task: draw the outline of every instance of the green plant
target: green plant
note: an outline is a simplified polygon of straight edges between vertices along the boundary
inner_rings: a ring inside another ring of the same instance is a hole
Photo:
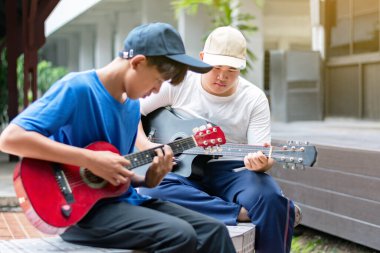
[[[248,42],[249,35],[257,30],[257,28],[252,22],[255,18],[254,16],[248,13],[242,13],[238,11],[241,6],[241,2],[238,0],[173,0],[171,4],[174,8],[177,17],[179,15],[180,11],[185,10],[189,15],[193,15],[197,14],[198,10],[201,5],[206,7],[212,18],[212,30],[220,26],[225,26],[230,25],[235,27],[241,31],[245,36]],[[253,52],[249,48],[247,51],[247,67],[242,72],[244,75],[248,70],[252,69],[252,63],[256,58]],[[251,0],[259,6],[262,6],[264,0]]]
[[[38,63],[37,68],[37,84],[38,96],[43,95],[52,84],[62,77],[68,73],[67,69],[63,67],[55,67],[50,61],[43,60]],[[23,65],[24,59],[23,55],[18,58],[17,66],[17,70],[18,82],[17,80],[18,88],[19,92],[20,90],[19,101],[19,105],[22,106],[23,104],[23,99],[24,95],[23,91],[24,81],[24,69]],[[32,92],[30,89],[27,95],[29,102],[32,102]]]
[[[0,129],[2,129],[2,126],[8,122],[7,114],[8,100],[6,99],[8,96],[7,76],[7,66],[6,55],[6,51],[5,47],[1,50],[0,55],[0,105]],[[3,44],[1,40],[0,45]]]

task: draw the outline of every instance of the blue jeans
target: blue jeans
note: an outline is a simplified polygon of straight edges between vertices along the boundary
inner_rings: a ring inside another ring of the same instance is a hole
[[[144,188],[140,188],[140,193],[167,200],[217,219],[228,225],[236,225],[241,206],[248,210],[248,215],[256,228],[255,248],[257,253],[277,253],[290,252],[291,240],[292,240],[294,219],[294,204],[283,195],[281,189],[272,177],[265,173],[258,173],[247,170],[236,172],[232,170],[243,165],[241,161],[221,161],[210,161],[204,169],[204,176],[199,180],[190,179],[171,173],[167,175],[158,187],[152,189]]]

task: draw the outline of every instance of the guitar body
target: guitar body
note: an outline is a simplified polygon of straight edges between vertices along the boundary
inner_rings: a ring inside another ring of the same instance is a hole
[[[37,228],[41,231],[48,234],[58,234],[64,232],[66,228],[74,224],[84,217],[89,210],[101,199],[118,196],[125,192],[129,188],[129,183],[115,187],[104,180],[90,173],[87,169],[68,165],[56,164],[46,161],[27,158],[23,158],[17,165],[14,171],[14,186],[20,205],[29,221]],[[106,142],[95,142],[85,148],[92,150],[96,150],[111,151],[115,153],[119,153],[117,149],[112,145]],[[69,185],[71,193],[67,190]]]
[[[284,168],[290,167],[292,169],[301,168],[302,170],[306,166],[311,166],[315,163],[317,153],[316,148],[305,143],[294,142],[290,141],[287,145],[281,145],[278,147],[272,146],[268,147],[231,143],[225,143],[222,148],[211,152],[207,152],[197,147],[191,149],[185,150],[176,157],[176,161],[177,165],[173,167],[172,172],[185,177],[194,176],[198,177],[203,175],[203,168],[206,162],[211,159],[223,156],[235,162],[237,161],[241,162],[241,166],[244,167],[243,157],[250,153],[261,151],[268,157],[272,157],[275,161],[283,164]],[[152,137],[152,142],[159,143],[165,143],[187,137],[191,134],[192,129],[200,125],[205,125],[209,122],[201,119],[184,119],[176,115],[172,110],[165,108],[159,108],[148,115],[142,118],[143,127],[146,135]],[[144,165],[135,171],[140,174],[144,174],[149,167]]]
[[[150,113],[147,117],[142,118],[144,130],[147,136],[154,132],[152,141],[158,143],[166,143],[185,138],[192,135],[192,129],[208,123],[207,121],[198,118],[194,119],[183,119],[176,115],[171,111],[165,108],[160,108]],[[176,156],[176,161],[177,165],[174,166],[172,172],[188,178],[192,174],[197,174],[202,173],[200,166],[206,161],[211,159],[211,156],[202,155],[180,154]],[[134,171],[139,174],[144,175],[149,166],[142,166]]]

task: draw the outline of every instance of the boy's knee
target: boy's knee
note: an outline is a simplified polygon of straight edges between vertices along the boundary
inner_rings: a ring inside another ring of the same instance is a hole
[[[176,243],[183,244],[184,249],[185,248],[192,249],[196,249],[197,243],[197,235],[193,227],[189,224],[185,222],[181,223],[177,223],[173,228],[172,235],[173,239],[172,240]]]

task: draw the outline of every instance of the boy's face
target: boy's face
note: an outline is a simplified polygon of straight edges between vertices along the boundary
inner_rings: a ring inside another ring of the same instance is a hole
[[[125,83],[128,83],[127,87],[125,87],[128,98],[134,99],[143,98],[148,96],[153,93],[158,93],[160,89],[163,82],[165,81],[162,76],[156,68],[155,66],[149,66],[146,60],[135,62],[132,61],[131,63],[133,67],[133,71],[127,74]]]
[[[237,79],[240,73],[240,70],[232,67],[220,65],[221,66],[214,66],[212,70],[207,73],[202,75],[202,85],[205,90],[211,94],[218,96],[229,96],[233,94],[236,90],[237,84]]]

